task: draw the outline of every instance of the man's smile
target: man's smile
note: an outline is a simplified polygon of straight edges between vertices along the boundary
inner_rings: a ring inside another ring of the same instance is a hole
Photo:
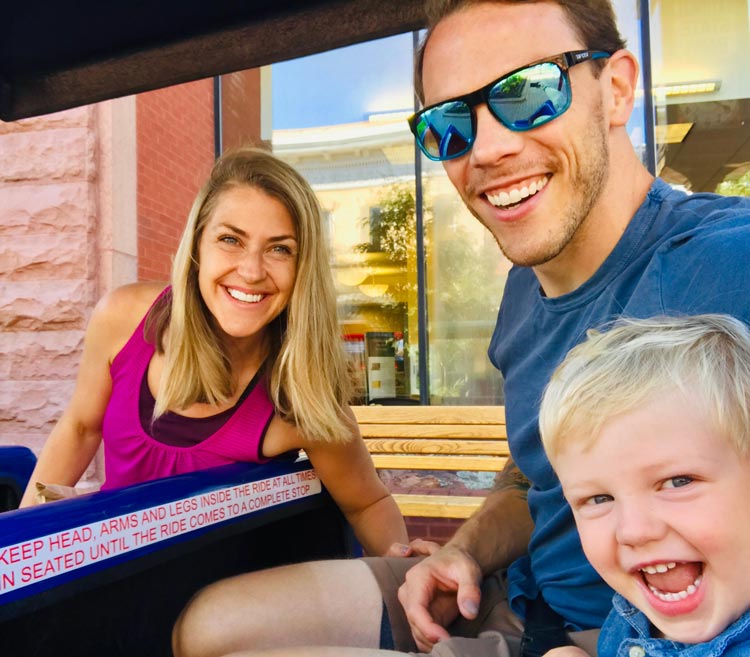
[[[486,198],[493,206],[503,208],[512,206],[537,193],[545,187],[548,181],[547,175],[540,178],[508,189],[486,194]]]

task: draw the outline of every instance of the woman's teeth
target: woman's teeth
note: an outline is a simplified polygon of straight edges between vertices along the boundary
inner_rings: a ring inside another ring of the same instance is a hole
[[[262,294],[247,294],[235,289],[231,288],[227,288],[229,295],[238,300],[245,302],[252,303],[256,303],[262,300],[263,296]]]

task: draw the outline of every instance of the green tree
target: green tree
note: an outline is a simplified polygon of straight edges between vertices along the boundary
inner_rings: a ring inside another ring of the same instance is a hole
[[[388,188],[383,196],[379,199],[377,207],[379,220],[375,222],[371,222],[370,218],[363,219],[363,223],[371,225],[370,241],[357,245],[356,250],[363,253],[379,251],[385,252],[393,263],[406,263],[416,252],[416,206],[414,193],[410,186],[403,184],[397,184]]]
[[[737,171],[730,173],[716,188],[716,193],[728,196],[741,196],[750,197],[750,170],[745,170],[743,174]]]

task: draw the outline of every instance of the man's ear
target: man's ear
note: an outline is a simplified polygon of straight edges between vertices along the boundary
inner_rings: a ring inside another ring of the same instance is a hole
[[[609,109],[610,127],[624,126],[629,119],[633,108],[639,71],[639,66],[635,57],[630,51],[622,49],[614,53],[609,59],[605,68],[602,72],[609,82]]]

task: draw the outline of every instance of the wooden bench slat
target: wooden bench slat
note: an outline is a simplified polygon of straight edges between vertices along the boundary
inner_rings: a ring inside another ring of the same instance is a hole
[[[374,405],[352,407],[376,469],[383,470],[498,472],[503,469],[509,457],[504,406],[381,406]],[[484,501],[484,496],[436,495],[413,493],[394,493],[393,496],[404,516],[435,518],[469,518]]]
[[[455,471],[485,471],[494,472],[502,470],[508,458],[497,456],[446,456],[424,455],[397,455],[371,454],[376,469],[448,470]]]
[[[502,406],[373,406],[352,406],[356,419],[360,423],[397,424],[426,424],[445,423],[465,425],[470,424],[498,424],[505,425],[505,410]]]
[[[392,494],[404,516],[436,518],[468,518],[482,505],[484,497],[458,496],[418,495]]]
[[[388,438],[364,439],[370,454],[432,454],[508,456],[509,452],[507,442],[502,441],[466,440],[457,439],[451,440],[444,439],[440,440],[424,439],[412,440],[406,438]]]
[[[373,424],[365,423],[359,425],[361,434],[365,438],[409,437],[414,438],[455,438],[499,440],[507,438],[504,426],[492,425],[422,424],[417,425],[401,424]]]

